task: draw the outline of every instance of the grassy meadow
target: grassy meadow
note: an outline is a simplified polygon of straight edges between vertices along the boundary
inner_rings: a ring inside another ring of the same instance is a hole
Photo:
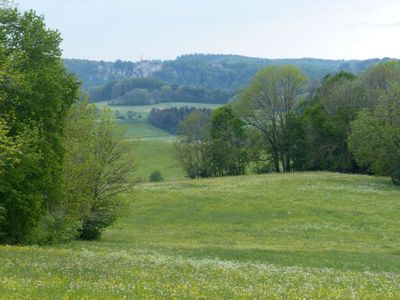
[[[151,173],[155,171],[160,171],[165,180],[172,180],[183,179],[185,175],[183,169],[178,164],[174,156],[173,143],[172,141],[154,140],[151,139],[147,140],[134,141],[133,148],[137,162],[137,169],[132,173],[132,177],[139,181],[147,181]]]
[[[129,140],[138,140],[142,141],[146,140],[169,141],[173,141],[175,138],[175,136],[165,131],[154,126],[147,121],[147,119],[138,119],[137,118],[130,120],[118,120],[119,123],[126,128],[126,138]]]
[[[258,175],[197,180],[184,180],[140,184],[127,196],[131,201],[131,210],[105,234],[100,242],[79,242],[49,247],[0,247],[0,294],[2,298],[111,299],[229,299],[233,298],[250,299],[400,299],[400,291],[400,190],[386,178],[330,173],[297,173]]]
[[[108,106],[106,102],[95,103],[100,107],[107,107],[113,110],[125,113],[129,111],[134,111],[138,113],[133,119],[119,120],[120,124],[126,127],[126,138],[133,143],[133,150],[138,163],[135,171],[131,176],[137,181],[147,181],[151,173],[158,170],[162,175],[165,180],[175,180],[184,178],[184,172],[174,158],[173,149],[173,143],[177,137],[150,124],[147,119],[148,115],[153,108],[164,109],[162,108],[181,107],[186,106],[200,108],[208,108],[213,109],[221,105],[215,104],[187,103],[177,102],[138,106]]]

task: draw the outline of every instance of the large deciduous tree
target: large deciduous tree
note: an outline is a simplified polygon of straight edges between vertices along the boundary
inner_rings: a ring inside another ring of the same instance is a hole
[[[307,78],[303,74],[297,67],[289,66],[269,66],[257,73],[250,85],[243,93],[236,105],[236,109],[241,112],[241,115],[245,123],[259,130],[262,134],[266,146],[276,172],[285,171],[290,171],[293,167],[293,160],[296,158],[291,156],[291,148],[292,146],[290,128],[293,127],[291,123],[294,119],[292,114],[296,103],[297,98]]]
[[[359,163],[370,168],[374,173],[384,175],[389,175],[395,184],[400,184],[400,82],[391,83],[381,90],[378,102],[373,110],[365,110],[360,113],[358,117],[352,124],[352,131],[349,140],[349,145]]]
[[[360,109],[368,105],[367,91],[363,83],[353,74],[342,71],[336,74],[326,76],[323,81],[321,86],[313,98],[310,107],[306,109],[302,117],[302,122],[305,133],[305,146],[306,168],[312,170],[325,170],[345,172],[354,172],[359,170],[347,145],[347,139],[350,132],[350,122],[355,119]]]
[[[117,122],[113,112],[106,110],[98,111],[95,105],[83,100],[72,106],[67,118],[65,133],[64,145],[67,150],[63,166],[63,179],[65,195],[63,204],[58,207],[58,215],[60,222],[60,229],[65,233],[67,238],[71,235],[77,234],[80,239],[98,239],[105,228],[113,223],[126,207],[125,202],[121,194],[131,189],[132,185],[129,174],[135,169],[135,161],[131,154],[131,144],[124,139],[124,130]]]
[[[28,241],[33,229],[37,227],[44,215],[55,206],[61,197],[61,165],[64,151],[61,143],[65,115],[69,107],[77,97],[78,84],[75,78],[67,74],[62,62],[60,46],[61,39],[58,32],[46,28],[43,18],[38,16],[32,11],[21,13],[3,1],[0,5],[0,125],[0,169],[0,207],[3,212],[0,222],[0,242],[19,243]]]
[[[208,177],[212,175],[211,163],[209,153],[210,125],[209,120],[210,116],[203,111],[195,111],[190,114],[181,122],[179,130],[179,138],[174,145],[176,158],[189,178]]]
[[[246,148],[246,139],[243,122],[234,115],[230,105],[225,105],[215,110],[211,116],[211,125],[209,151],[211,158],[211,164],[214,176],[239,175],[244,175],[248,159]]]

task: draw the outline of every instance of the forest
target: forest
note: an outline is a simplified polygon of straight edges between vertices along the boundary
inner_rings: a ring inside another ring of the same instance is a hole
[[[158,103],[175,102],[212,103],[217,104],[226,103],[235,94],[231,91],[218,89],[212,90],[208,90],[204,88],[188,86],[178,86],[174,84],[170,84],[153,78],[142,78],[138,79],[130,79],[115,81],[109,83],[103,86],[90,88],[88,93],[92,102],[108,101],[109,105],[149,105]]]

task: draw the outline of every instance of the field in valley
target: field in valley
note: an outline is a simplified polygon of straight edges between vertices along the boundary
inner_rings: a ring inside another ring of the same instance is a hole
[[[111,109],[125,113],[128,111],[134,111],[138,113],[136,117],[130,120],[120,120],[119,123],[126,127],[126,138],[134,144],[133,149],[138,164],[136,169],[132,176],[136,181],[147,181],[151,173],[155,171],[160,171],[165,180],[175,180],[184,178],[184,172],[178,164],[174,156],[173,149],[173,143],[177,137],[169,133],[154,126],[148,122],[147,117],[152,108],[160,108],[182,107],[186,106],[200,108],[208,108],[212,109],[218,107],[218,104],[186,103],[177,102],[171,103],[163,103],[151,105],[137,106],[107,106],[107,102],[95,103],[100,107],[107,107]]]
[[[172,180],[183,179],[185,176],[183,169],[179,165],[174,156],[173,141],[157,140],[148,139],[150,140],[143,140],[134,142],[133,149],[137,162],[137,169],[133,172],[132,177],[136,179],[136,181],[146,181],[151,173],[155,171],[160,171],[162,176],[166,180]]]
[[[308,298],[365,299],[400,299],[400,221],[398,214],[400,207],[400,190],[386,178],[330,173],[297,173],[258,175],[198,180],[183,180],[140,184],[127,196],[131,201],[131,211],[105,234],[100,242],[81,242],[49,247],[0,247],[0,296],[5,298],[88,298],[206,299],[236,298],[253,299],[299,299]]]

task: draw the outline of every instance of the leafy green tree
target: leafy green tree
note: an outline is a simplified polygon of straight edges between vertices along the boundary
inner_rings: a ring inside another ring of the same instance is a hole
[[[0,206],[4,212],[0,227],[0,242],[11,243],[21,243],[34,241],[32,234],[49,211],[57,205],[62,196],[61,185],[61,167],[64,151],[62,144],[63,125],[67,110],[77,97],[78,84],[75,78],[67,74],[61,59],[61,51],[59,47],[61,40],[59,33],[46,28],[43,18],[38,16],[32,11],[21,13],[15,8],[3,2],[0,7],[0,117],[3,129],[0,143],[4,146],[2,157],[2,180],[0,184]]]
[[[208,144],[204,141],[196,141],[186,142],[184,138],[174,144],[176,158],[179,164],[181,165],[185,172],[187,177],[193,179],[203,177],[208,177],[212,176],[210,158],[208,154]]]
[[[378,102],[380,95],[381,91],[387,90],[390,86],[392,82],[400,82],[400,63],[397,61],[390,61],[383,63],[374,65],[370,67],[363,73],[361,77],[363,82],[367,88],[368,92],[368,100],[369,108],[373,106]]]
[[[238,175],[244,174],[248,160],[246,148],[246,139],[243,122],[238,118],[234,116],[232,109],[230,105],[225,105],[213,111],[211,118],[210,142],[209,151],[211,158],[212,169],[215,176]]]
[[[212,175],[211,170],[211,165],[209,151],[210,127],[208,114],[200,111],[195,111],[190,114],[181,122],[179,132],[179,138],[174,144],[176,159],[185,171],[186,174],[189,178],[208,177]]]
[[[121,194],[133,188],[129,173],[135,170],[135,163],[132,155],[131,146],[124,138],[124,130],[118,124],[113,113],[108,110],[98,112],[95,106],[85,101],[81,101],[72,107],[69,115],[65,133],[64,145],[67,150],[63,166],[65,201],[60,207],[61,211],[59,215],[65,220],[79,221],[80,227],[74,228],[80,239],[98,239],[105,228],[113,223],[127,206]]]
[[[202,110],[204,111],[196,110],[184,118],[184,120],[180,123],[178,132],[180,135],[185,137],[187,141],[191,142],[192,141],[199,141],[209,139],[210,131],[209,116],[208,111]]]
[[[235,105],[237,111],[241,111],[241,116],[246,124],[259,130],[262,135],[273,165],[276,172],[285,171],[290,171],[292,167],[293,159],[290,155],[290,149],[291,145],[289,128],[290,115],[296,104],[296,100],[307,79],[298,68],[288,65],[286,66],[271,66],[267,67],[256,74],[249,86],[243,93]]]
[[[358,117],[352,124],[352,131],[349,138],[349,145],[359,163],[370,168],[374,173],[384,175],[389,175],[395,184],[400,184],[400,82],[395,82],[385,87],[385,91],[381,90],[380,96],[377,104],[373,110],[365,110],[360,113]]]
[[[236,175],[244,174],[248,161],[246,145],[246,138],[242,121],[234,115],[231,107],[227,105],[214,110],[210,120],[206,112],[196,111],[187,116],[182,123],[180,127],[181,138],[175,144],[176,154],[178,161],[184,169],[188,177],[192,178],[217,176]]]
[[[12,191],[16,201],[20,201],[15,203],[0,198],[0,240],[9,241],[12,228],[16,231],[14,238],[23,237],[23,234],[27,232],[29,228],[37,225],[37,218],[40,216],[30,215],[33,218],[27,218],[23,221],[18,218],[18,215],[10,215],[19,213],[20,210],[24,210],[27,215],[31,209],[33,214],[41,212],[37,205],[41,205],[39,201],[21,201],[26,200],[24,193],[29,191],[23,190],[19,191],[15,189],[21,179],[18,175],[22,175],[32,166],[41,159],[38,142],[40,135],[36,128],[21,127],[18,133],[12,134],[11,127],[15,120],[12,116],[8,117],[0,117],[0,195]],[[9,209],[12,204],[17,204],[19,208],[13,209]],[[18,173],[14,171],[18,169]]]
[[[320,88],[317,92],[312,100],[312,104],[304,113],[302,117],[302,124],[305,134],[305,151],[306,169],[317,170],[325,170],[345,172],[356,172],[361,170],[357,165],[347,145],[347,140],[351,129],[350,124],[356,117],[361,108],[368,107],[367,100],[367,91],[364,84],[353,74],[342,71],[336,74],[326,76]]]

